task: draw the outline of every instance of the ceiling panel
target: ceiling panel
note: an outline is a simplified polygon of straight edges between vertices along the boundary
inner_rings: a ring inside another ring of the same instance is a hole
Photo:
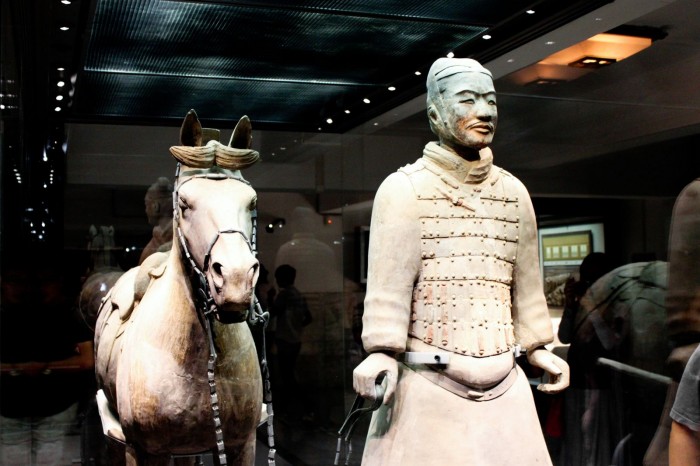
[[[258,1],[94,0],[86,32],[87,41],[70,117],[74,121],[108,121],[178,125],[186,109],[195,108],[205,119],[229,121],[233,115],[248,113],[258,129],[343,132],[423,92],[427,68],[437,58],[453,50],[460,56],[487,56],[515,46],[527,36],[555,26],[564,18],[571,19],[605,1],[560,3],[554,0],[498,2],[484,0],[462,1],[436,1],[304,0],[293,2]],[[498,37],[488,44],[481,37],[487,32]],[[525,12],[533,7],[541,13],[539,17]]]

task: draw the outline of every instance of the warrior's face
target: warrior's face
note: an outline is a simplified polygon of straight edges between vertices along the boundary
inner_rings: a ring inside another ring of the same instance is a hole
[[[477,150],[481,149],[489,145],[492,141],[498,118],[495,91],[492,80],[488,75],[477,72],[461,72],[443,79],[440,83],[440,102],[434,102],[433,112],[429,113],[434,128],[440,138],[441,144],[457,149],[461,146]]]

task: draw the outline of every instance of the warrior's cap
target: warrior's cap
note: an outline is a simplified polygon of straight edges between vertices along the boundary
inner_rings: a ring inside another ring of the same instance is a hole
[[[486,75],[493,79],[492,73],[475,60],[467,58],[438,58],[432,65],[429,71],[427,79],[427,88],[430,94],[440,92],[439,85],[439,81],[459,73],[472,72],[481,73]]]

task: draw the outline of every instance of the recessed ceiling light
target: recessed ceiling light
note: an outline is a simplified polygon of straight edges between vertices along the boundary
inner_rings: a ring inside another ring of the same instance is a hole
[[[421,72],[419,71],[415,71],[415,73],[413,73],[417,76],[420,76],[421,74]]]
[[[493,36],[487,34],[481,37],[485,40],[490,40],[492,37]]]
[[[378,126],[380,124],[378,122],[374,122],[373,124],[374,126]]]
[[[546,45],[554,45],[555,43],[555,41],[548,41],[547,40]]]
[[[448,57],[446,58],[452,58],[454,57],[454,53],[453,52],[449,52],[446,56]]]
[[[397,89],[393,86],[391,86],[387,88],[389,89],[387,90],[391,91],[395,91]]]
[[[61,107],[58,107],[58,106],[54,108],[55,112],[59,112],[61,111]]]
[[[57,67],[57,71],[65,71],[65,68],[63,67]]]
[[[64,81],[58,81],[56,85],[58,86],[56,87],[64,87],[65,83]]]
[[[364,98],[363,101],[364,103],[369,104],[371,102],[368,98]]]
[[[531,15],[532,14],[536,13],[535,12],[535,10],[529,9],[531,10],[527,10],[526,13]]]
[[[61,0],[61,3],[65,5],[69,5],[71,4],[71,0]]]
[[[6,108],[4,104],[0,104],[0,110],[4,110]]]
[[[330,118],[329,117],[326,121],[328,124],[332,124],[333,122],[334,121]]]
[[[61,95],[57,95],[56,98],[57,101],[59,101],[63,100],[64,97]]]
[[[63,26],[59,28],[61,31],[68,31],[70,28],[67,26]]]
[[[508,59],[507,62],[509,63],[513,63],[515,60],[511,58],[512,59]]]
[[[350,110],[346,109],[345,112],[346,114],[350,114],[352,112]]]

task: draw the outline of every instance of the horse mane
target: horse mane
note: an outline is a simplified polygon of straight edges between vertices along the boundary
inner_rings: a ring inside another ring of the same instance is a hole
[[[250,119],[244,115],[239,121],[234,129],[228,145],[223,144],[211,137],[213,133],[211,129],[202,127],[195,111],[190,109],[183,122],[180,133],[180,145],[171,147],[170,151],[176,160],[186,166],[194,168],[209,168],[216,166],[231,170],[241,170],[251,166],[261,160],[258,152],[250,148],[252,141],[252,130]]]

